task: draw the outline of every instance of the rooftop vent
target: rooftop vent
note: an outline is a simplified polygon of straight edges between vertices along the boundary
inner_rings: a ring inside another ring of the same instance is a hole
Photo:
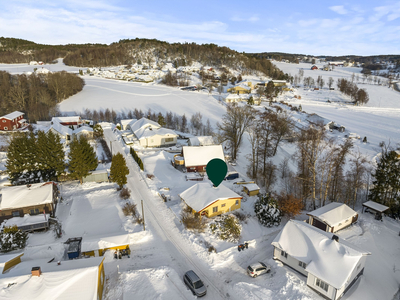
[[[332,238],[332,240],[336,240],[334,241],[339,242],[339,237],[337,235],[333,235]]]
[[[32,267],[32,268],[31,272],[32,276],[36,276],[40,277],[41,273],[41,268],[39,267]]]

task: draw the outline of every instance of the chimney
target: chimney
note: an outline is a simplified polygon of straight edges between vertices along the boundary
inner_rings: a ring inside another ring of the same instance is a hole
[[[41,268],[39,267],[32,267],[32,268],[31,272],[32,276],[36,276],[40,277],[41,273]]]
[[[332,240],[334,240],[339,243],[339,237],[337,235],[333,235],[332,238]]]

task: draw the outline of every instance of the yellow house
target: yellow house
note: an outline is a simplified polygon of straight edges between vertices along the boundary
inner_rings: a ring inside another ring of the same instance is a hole
[[[7,270],[20,263],[21,261],[21,256],[25,255],[23,254],[25,253],[17,253],[19,254],[14,254],[0,255],[0,270],[1,274],[4,274]]]
[[[247,85],[240,85],[227,89],[227,93],[228,92],[236,94],[247,94],[251,92],[251,87]]]
[[[53,299],[103,300],[103,296],[105,279],[105,273],[103,263],[105,257],[96,257],[94,258],[86,258],[64,261],[58,261],[49,259],[44,259],[24,260],[8,270],[4,274],[0,274],[0,289],[2,292],[2,299],[28,299],[32,300]],[[9,283],[13,283],[11,289]]]
[[[243,185],[243,190],[247,195],[251,196],[258,195],[260,189],[257,184],[253,183],[249,183],[251,184],[247,184]]]
[[[213,217],[241,208],[241,201],[242,197],[223,185],[221,184],[217,187],[213,187],[213,184],[207,183],[198,183],[189,188],[183,192],[179,195],[182,200],[193,210],[193,213],[198,213],[202,216]]]
[[[281,86],[286,86],[288,83],[284,80],[272,80],[272,81],[274,84],[274,86],[283,87]]]
[[[130,239],[129,234],[120,235],[105,237],[96,236],[98,237],[92,237],[88,239],[84,239],[81,246],[81,251],[83,255],[88,256],[93,256],[97,257],[99,256],[103,256],[106,251],[109,250],[113,251],[118,250],[127,250],[128,254],[130,254],[130,247],[129,249]]]

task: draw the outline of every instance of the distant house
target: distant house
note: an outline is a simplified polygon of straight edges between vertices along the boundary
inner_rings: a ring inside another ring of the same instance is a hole
[[[306,214],[309,216],[309,224],[318,228],[324,231],[330,232],[334,233],[356,222],[358,218],[358,214],[344,203],[333,202]]]
[[[272,80],[272,83],[273,81],[275,87],[280,87],[288,85],[288,82],[284,80]]]
[[[93,134],[94,132],[92,127],[86,126],[81,126],[73,131],[73,133],[74,137],[79,138],[80,136],[84,136],[89,139],[93,138]]]
[[[6,187],[2,188],[2,199],[0,203],[0,222],[15,217],[24,217],[26,213],[30,215],[47,214],[53,215],[55,211],[58,197],[58,191],[57,184],[53,182],[47,182],[45,183],[40,183],[16,186]]]
[[[197,183],[183,192],[179,195],[182,200],[193,210],[193,213],[197,213],[208,217],[212,217],[228,212],[241,208],[241,201],[242,197],[231,190],[222,184],[217,187],[213,187],[213,185],[209,183]]]
[[[5,273],[0,275],[0,288],[2,292],[1,299],[29,299],[33,300],[52,299],[68,299],[91,300],[102,300],[105,280],[105,275],[103,263],[105,257],[92,257],[94,258],[78,259],[58,262],[50,258],[44,259],[23,260]]]
[[[273,258],[282,262],[307,277],[307,285],[316,292],[325,298],[335,300],[339,299],[352,287],[359,277],[363,274],[367,255],[371,254],[350,244],[345,240],[329,232],[322,231],[304,222],[294,220],[290,220],[276,237],[272,243],[274,247]]]
[[[195,137],[190,137],[188,141],[188,145],[191,146],[206,146],[213,145],[215,144],[214,139],[212,136],[199,136]]]
[[[136,119],[125,119],[120,121],[121,123],[121,129],[124,130],[129,130],[131,125],[132,125],[138,120]]]
[[[247,94],[251,92],[251,87],[249,85],[245,84],[241,84],[234,87],[227,89],[227,92],[235,94]]]
[[[225,161],[222,145],[211,145],[209,146],[186,146],[182,147],[182,150],[185,167],[187,172],[205,172],[206,167],[209,161],[215,158],[221,159]]]
[[[55,134],[59,135],[60,139],[66,141],[64,142],[69,143],[73,138],[73,129],[70,129],[72,128],[59,124],[61,123],[56,122],[52,122],[52,123],[49,128],[48,127],[46,131],[45,129],[45,133],[47,133],[50,131],[51,131]]]
[[[247,195],[252,196],[258,195],[260,189],[257,184],[253,183],[248,183],[250,184],[244,184],[243,186],[243,190]]]
[[[151,120],[145,118],[141,118],[135,122],[130,124],[130,128],[132,132],[136,137],[139,141],[140,145],[144,147],[167,147],[172,146],[176,144],[178,135],[174,131],[169,129],[163,128],[157,123]]]
[[[311,70],[318,70],[318,67],[315,65],[314,64],[311,68]]]
[[[51,121],[52,123],[52,124],[56,122],[64,126],[67,126],[71,128],[71,129],[75,129],[83,125],[84,123],[80,116],[71,116],[67,117],[53,117]]]
[[[249,99],[250,95],[248,94],[230,94],[225,98],[225,102],[230,103],[235,103],[243,101],[247,101]]]
[[[0,130],[5,131],[11,131],[26,127],[28,124],[26,123],[26,119],[24,119],[24,113],[17,111],[15,111],[11,113],[0,117]]]

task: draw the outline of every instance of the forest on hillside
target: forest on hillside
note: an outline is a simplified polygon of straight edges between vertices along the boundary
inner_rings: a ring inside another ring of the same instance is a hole
[[[30,122],[34,122],[38,120],[49,120],[52,115],[58,115],[56,107],[58,103],[82,90],[85,82],[78,75],[65,72],[66,71],[46,74],[37,74],[33,73],[30,75],[20,74],[22,75],[12,75],[5,71],[0,71],[0,115],[4,115],[16,110],[24,113]]]

